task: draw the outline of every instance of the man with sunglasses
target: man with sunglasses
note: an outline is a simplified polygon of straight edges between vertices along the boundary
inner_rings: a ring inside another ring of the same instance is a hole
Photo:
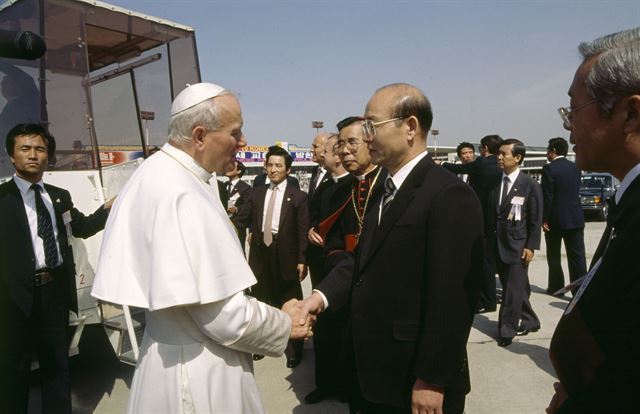
[[[363,126],[364,137],[372,162],[387,169],[390,175],[385,180],[385,194],[365,219],[356,254],[346,257],[302,304],[303,310],[316,313],[328,307],[330,312],[346,307],[349,311],[348,349],[352,383],[350,401],[352,412],[375,413],[406,413],[410,412],[463,413],[466,395],[470,389],[466,344],[472,324],[478,281],[482,268],[483,240],[481,207],[474,192],[454,175],[434,164],[426,149],[426,139],[432,120],[431,104],[418,88],[407,84],[392,84],[378,90],[367,104]]]
[[[569,89],[570,107],[559,109],[565,129],[569,130],[577,165],[582,170],[611,173],[622,182],[609,211],[606,228],[592,261],[591,267],[557,325],[550,347],[550,357],[559,380],[554,386],[555,394],[547,409],[548,413],[562,414],[577,413],[638,413],[637,392],[640,388],[640,347],[640,314],[637,307],[640,302],[640,268],[636,259],[640,238],[640,27],[632,29],[608,35],[589,43],[580,43],[579,51],[583,59]]]

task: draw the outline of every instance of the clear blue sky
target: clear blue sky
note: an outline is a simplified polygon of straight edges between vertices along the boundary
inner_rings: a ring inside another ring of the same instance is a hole
[[[239,93],[245,120],[245,133],[250,145],[266,145],[282,139],[300,145],[308,145],[316,131],[310,127],[312,119],[324,121],[326,130],[333,130],[336,123],[345,116],[363,114],[366,103],[376,88],[392,82],[409,82],[421,88],[431,101],[434,112],[434,128],[439,129],[438,145],[454,145],[463,140],[477,142],[486,134],[497,133],[506,138],[519,138],[529,145],[545,145],[549,137],[569,135],[562,128],[556,109],[568,104],[567,90],[579,61],[577,44],[612,32],[640,25],[640,1],[436,1],[212,1],[106,0],[112,4],[191,26],[195,29],[203,80],[219,84]]]

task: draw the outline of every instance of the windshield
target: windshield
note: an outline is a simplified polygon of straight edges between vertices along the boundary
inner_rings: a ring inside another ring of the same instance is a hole
[[[581,176],[581,188],[588,188],[599,189],[605,187],[611,187],[612,183],[611,182],[611,177],[602,175],[603,176],[596,176],[593,175],[589,176]]]

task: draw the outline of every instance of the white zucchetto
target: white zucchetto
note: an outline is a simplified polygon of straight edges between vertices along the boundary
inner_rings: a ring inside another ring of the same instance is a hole
[[[220,86],[210,83],[199,83],[195,84],[187,84],[186,88],[184,89],[177,95],[172,104],[170,116],[174,116],[208,99],[214,98],[222,93],[226,89]]]

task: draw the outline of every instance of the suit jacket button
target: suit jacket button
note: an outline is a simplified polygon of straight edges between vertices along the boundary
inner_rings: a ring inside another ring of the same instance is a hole
[[[358,287],[362,286],[363,282],[364,281],[360,279],[356,281],[355,286]]]

